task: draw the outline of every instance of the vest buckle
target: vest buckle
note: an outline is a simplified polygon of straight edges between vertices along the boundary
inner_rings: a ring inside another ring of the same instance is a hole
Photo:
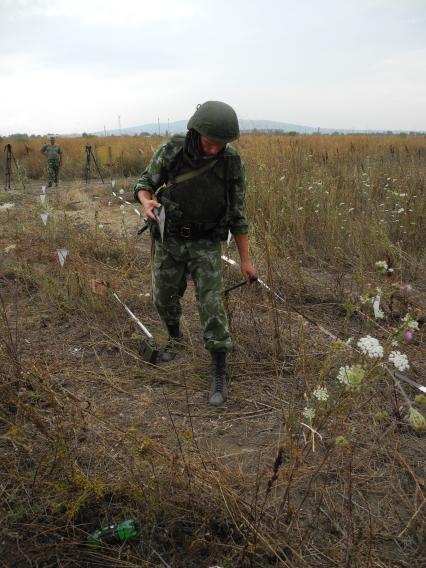
[[[190,238],[191,234],[191,229],[190,227],[182,226],[180,229],[180,236],[184,238]]]

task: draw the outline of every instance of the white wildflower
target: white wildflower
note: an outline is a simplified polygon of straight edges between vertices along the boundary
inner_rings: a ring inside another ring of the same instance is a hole
[[[120,205],[120,210],[124,210],[124,205],[122,205],[124,204]]]
[[[380,272],[385,273],[386,273],[388,269],[388,265],[386,261],[382,260],[384,261],[377,261],[375,264],[376,269]]]
[[[339,369],[337,376],[338,381],[346,386],[350,390],[355,391],[360,389],[363,380],[365,375],[365,370],[359,365],[354,365],[352,366],[344,366]]]
[[[368,356],[370,358],[379,358],[383,356],[383,348],[377,339],[368,335],[360,339],[357,343],[357,345],[363,354]]]
[[[98,228],[101,229],[105,228],[104,227],[104,225],[102,224],[98,224]]]
[[[119,194],[122,195],[123,195],[125,191],[122,187],[119,191]]]
[[[401,321],[404,323],[404,327],[413,331],[418,330],[419,328],[418,322],[414,319],[412,317],[408,312]],[[406,288],[408,289],[409,284]]]
[[[311,421],[314,419],[315,415],[315,409],[310,407],[305,407],[302,413],[303,416],[310,421]]]
[[[399,214],[404,212],[405,210],[405,209],[401,207],[401,208],[398,209],[397,213]]]
[[[328,400],[329,396],[328,392],[326,387],[323,387],[319,386],[313,391],[313,395],[316,399],[320,401],[324,401]]]
[[[398,370],[402,372],[410,368],[409,362],[406,354],[403,354],[399,351],[392,351],[389,355],[389,362],[393,363],[393,364]]]
[[[6,203],[2,205],[0,205],[0,210],[4,211],[9,210],[15,207],[15,204],[13,203]]]
[[[397,347],[399,344],[400,343],[396,340],[394,340],[391,342],[391,346],[393,347]]]
[[[417,410],[412,407],[411,406],[409,413],[409,421],[411,426],[417,431],[425,431],[426,429],[426,421],[423,415]]]

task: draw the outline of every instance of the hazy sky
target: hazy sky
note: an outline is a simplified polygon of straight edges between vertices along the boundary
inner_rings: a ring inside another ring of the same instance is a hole
[[[118,128],[118,114],[123,127],[140,125],[160,118],[163,122],[189,118],[198,103],[211,99],[223,100],[234,106],[240,118],[277,120],[312,126],[338,128],[426,130],[426,0],[58,0],[0,0],[0,135],[15,132],[42,133],[51,132],[66,133]]]

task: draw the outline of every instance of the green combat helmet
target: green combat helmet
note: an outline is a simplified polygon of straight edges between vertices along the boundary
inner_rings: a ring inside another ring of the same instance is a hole
[[[196,111],[190,119],[187,126],[188,129],[193,129],[202,135],[215,142],[226,143],[230,142],[238,138],[240,134],[238,120],[237,116],[233,108],[224,102],[216,101],[207,101],[197,107]]]

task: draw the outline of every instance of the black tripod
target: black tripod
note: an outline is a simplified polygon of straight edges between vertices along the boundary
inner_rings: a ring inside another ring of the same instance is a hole
[[[86,185],[90,179],[91,162],[92,158],[98,173],[102,181],[104,184],[104,180],[99,167],[95,156],[92,150],[92,146],[90,145],[86,145],[85,148],[86,154],[85,177]]]
[[[10,184],[11,180],[12,166],[12,160],[15,165],[17,171],[18,170],[18,166],[14,155],[12,151],[12,144],[6,144],[4,148],[5,158],[5,189],[11,189]]]

